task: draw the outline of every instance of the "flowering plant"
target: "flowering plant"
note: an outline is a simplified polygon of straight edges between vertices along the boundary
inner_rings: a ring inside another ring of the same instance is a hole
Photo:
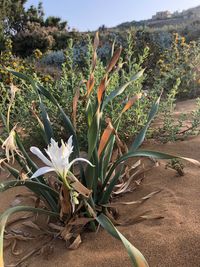
[[[115,51],[106,69],[105,74],[95,91],[95,79],[94,74],[97,58],[96,52],[99,41],[97,32],[94,42],[92,63],[90,76],[86,84],[85,101],[86,105],[85,110],[88,125],[87,132],[88,141],[87,146],[87,159],[80,157],[80,151],[77,133],[76,132],[76,109],[78,104],[79,94],[79,90],[76,91],[73,102],[73,124],[59,104],[55,97],[46,89],[29,76],[9,70],[13,75],[30,83],[37,94],[39,100],[42,120],[38,120],[40,124],[42,135],[48,146],[45,150],[46,156],[38,147],[31,147],[31,152],[37,156],[46,166],[39,168],[33,161],[25,150],[19,136],[15,130],[11,134],[14,139],[15,147],[11,149],[5,144],[7,157],[9,157],[9,148],[12,155],[15,152],[15,157],[27,175],[22,176],[22,172],[5,163],[6,167],[16,179],[0,183],[0,191],[2,192],[16,186],[25,186],[36,194],[39,198],[43,200],[44,209],[24,206],[19,206],[11,208],[4,212],[0,217],[0,255],[3,267],[3,235],[6,222],[9,216],[13,213],[26,210],[38,213],[44,213],[56,217],[63,226],[66,234],[61,236],[65,238],[70,242],[75,242],[80,239],[80,234],[73,230],[73,222],[78,220],[82,230],[85,225],[95,231],[99,224],[105,229],[114,237],[120,240],[124,245],[130,257],[131,262],[133,267],[148,266],[148,264],[141,252],[132,245],[117,229],[112,223],[113,215],[110,204],[116,191],[125,193],[131,181],[131,177],[124,181],[126,170],[124,163],[127,159],[134,157],[149,157],[167,159],[175,158],[176,156],[154,151],[138,150],[143,142],[147,130],[150,124],[158,110],[160,97],[159,97],[150,110],[147,122],[145,126],[139,133],[132,144],[129,149],[119,138],[117,132],[124,113],[143,97],[142,94],[131,96],[124,105],[117,119],[113,123],[111,118],[107,118],[105,127],[103,114],[106,106],[124,92],[128,86],[142,76],[143,70],[136,74],[132,79],[122,86],[107,94],[106,89],[109,83],[110,78],[115,71],[122,49],[120,48]],[[60,113],[63,121],[63,125],[68,133],[69,138],[66,144],[62,139],[60,145],[55,141],[53,129],[44,103],[43,98],[51,102]],[[77,175],[72,169],[72,165],[78,161],[78,170]],[[114,161],[112,157],[115,143],[117,148],[117,153]],[[57,175],[52,178],[46,174],[53,171]],[[87,167],[83,166],[81,162],[87,162]],[[186,159],[193,162],[199,164],[196,160]],[[71,227],[66,228],[70,224]],[[3,116],[3,121],[6,121]],[[20,156],[18,150],[22,156]]]

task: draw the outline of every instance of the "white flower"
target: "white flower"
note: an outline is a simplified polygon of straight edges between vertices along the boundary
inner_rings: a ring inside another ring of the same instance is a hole
[[[52,171],[56,172],[61,179],[66,180],[67,174],[73,164],[77,161],[84,161],[93,166],[89,161],[83,158],[77,158],[69,162],[69,158],[72,152],[73,152],[72,139],[72,135],[67,142],[68,143],[64,143],[62,139],[61,142],[61,146],[59,147],[57,142],[53,139],[51,139],[51,142],[47,149],[45,149],[46,152],[49,158],[49,159],[36,147],[32,147],[31,146],[30,151],[43,161],[46,165],[45,167],[40,168],[33,174],[31,178],[35,178],[44,174]]]

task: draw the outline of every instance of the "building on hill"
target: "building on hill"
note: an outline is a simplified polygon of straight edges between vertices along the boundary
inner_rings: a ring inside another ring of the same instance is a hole
[[[152,20],[158,20],[167,19],[172,17],[172,14],[168,11],[160,11],[162,12],[157,12],[156,14],[152,16]]]

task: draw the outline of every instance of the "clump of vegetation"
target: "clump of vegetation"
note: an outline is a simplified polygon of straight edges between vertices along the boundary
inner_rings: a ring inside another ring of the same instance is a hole
[[[10,119],[11,110],[16,91],[12,87],[12,96],[6,118],[2,113],[2,119],[9,134],[5,140],[1,140],[5,155],[0,161],[16,179],[0,183],[0,191],[3,192],[17,186],[25,186],[37,196],[37,207],[29,206],[18,206],[10,208],[1,214],[0,219],[0,256],[1,266],[3,266],[3,239],[6,223],[10,215],[17,212],[28,211],[36,213],[43,213],[55,219],[49,226],[53,224],[55,230],[58,223],[58,235],[68,242],[70,246],[77,246],[81,239],[80,235],[85,227],[95,231],[99,225],[114,237],[121,241],[129,254],[132,266],[149,266],[143,256],[117,229],[114,225],[114,211],[112,207],[112,198],[116,190],[125,193],[130,181],[124,173],[128,171],[124,163],[131,157],[149,157],[167,159],[172,159],[176,156],[154,151],[141,150],[139,149],[145,137],[148,128],[159,108],[160,96],[150,109],[146,124],[141,130],[129,148],[121,141],[118,135],[118,129],[125,113],[145,96],[141,93],[130,95],[123,104],[117,118],[103,117],[110,102],[114,102],[126,89],[143,75],[144,70],[139,71],[128,81],[123,85],[106,93],[107,89],[121,54],[121,48],[116,49],[109,63],[99,84],[95,90],[95,69],[97,65],[97,48],[99,43],[98,34],[96,34],[93,47],[93,54],[89,78],[86,83],[86,90],[84,95],[86,122],[88,126],[84,129],[87,133],[87,159],[80,157],[80,147],[77,132],[79,125],[77,118],[77,108],[80,96],[79,87],[75,92],[72,103],[73,122],[67,115],[54,95],[37,81],[27,75],[10,70],[13,75],[29,83],[38,98],[41,117],[36,114],[41,133],[47,145],[45,152],[36,147],[31,147],[31,152],[41,159],[46,167],[39,168],[26,151],[22,143],[20,135],[17,130],[17,126],[12,127]],[[60,114],[62,124],[69,138],[56,143],[54,128],[51,122],[51,118],[47,112],[46,103],[51,103]],[[14,168],[10,163],[15,159],[21,167],[20,171]],[[72,165],[78,161],[78,170],[76,176]],[[113,151],[115,144],[117,149],[115,160],[112,159]],[[55,173],[53,177],[43,175],[51,171]],[[185,159],[198,164],[199,162],[189,159]],[[82,160],[86,162],[86,166],[81,165]],[[115,187],[120,184],[120,188]]]
[[[159,61],[157,63],[157,67],[154,78],[155,80],[154,86],[156,89],[157,85],[159,89],[161,86],[167,94],[177,83],[177,79],[179,79],[179,83],[177,87],[176,98],[182,99],[187,97],[188,98],[193,98],[199,95],[199,61],[200,49],[199,42],[192,41],[188,43],[186,43],[185,37],[181,36],[175,32],[172,43],[170,48],[164,51],[160,57]]]
[[[101,42],[97,50],[98,59],[94,73],[96,80],[95,90],[105,72],[105,68],[115,48],[121,45],[125,48],[121,53],[118,66],[114,70],[107,89],[107,94],[115,87],[120,86],[129,81],[134,74],[145,68],[145,74],[136,81],[128,86],[126,92],[120,95],[117,102],[109,102],[105,116],[116,118],[121,106],[131,95],[145,92],[147,97],[138,102],[124,114],[124,120],[119,126],[118,133],[120,138],[127,141],[136,136],[146,123],[148,111],[155,101],[162,88],[163,90],[160,113],[164,120],[163,126],[156,130],[151,128],[147,131],[147,138],[154,136],[162,141],[174,141],[181,138],[185,138],[189,135],[198,133],[198,109],[190,115],[192,127],[183,132],[183,130],[187,116],[181,116],[175,126],[173,115],[174,107],[178,99],[198,97],[199,93],[200,78],[199,73],[199,40],[191,41],[175,31],[176,27],[157,29],[146,27],[136,26],[128,30],[110,29],[101,26]],[[91,34],[81,34],[74,31],[70,32],[67,23],[56,17],[45,17],[41,2],[37,7],[32,6],[26,11],[24,7],[25,1],[10,1],[2,6],[2,20],[0,20],[0,28],[5,34],[2,43],[0,66],[0,96],[1,100],[0,111],[6,111],[9,99],[9,87],[13,83],[20,88],[16,96],[12,117],[15,122],[19,121],[29,137],[35,140],[39,141],[37,121],[33,111],[33,105],[36,109],[39,104],[35,99],[35,92],[29,85],[14,78],[5,68],[11,69],[28,74],[34,73],[34,78],[58,98],[59,103],[72,121],[72,102],[76,89],[80,88],[79,106],[77,113],[77,120],[80,126],[77,131],[81,139],[81,145],[84,146],[86,138],[85,128],[86,124],[84,113],[84,94],[86,86],[84,79],[88,80],[91,70],[90,61],[92,57],[92,42]],[[57,133],[57,137],[62,138],[66,137],[64,131],[59,127],[60,119],[52,104],[47,102],[46,105]],[[23,112],[19,111],[18,106],[23,107]],[[32,106],[25,104],[34,101]],[[122,130],[126,127],[126,133]],[[25,93],[28,88],[29,94]]]

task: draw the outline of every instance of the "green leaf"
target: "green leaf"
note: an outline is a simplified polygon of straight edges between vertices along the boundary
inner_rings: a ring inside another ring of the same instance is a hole
[[[59,214],[57,213],[52,212],[47,210],[36,208],[25,206],[16,206],[18,207],[14,207],[7,209],[2,215],[1,213],[0,220],[0,266],[2,267],[4,266],[3,253],[3,242],[4,232],[8,218],[13,214],[17,212],[23,212],[27,211],[30,212],[46,214],[46,215],[55,217],[59,217]]]
[[[106,172],[107,174],[107,170],[113,153],[113,149],[116,138],[114,133],[112,133],[107,144],[106,145],[104,150],[102,154],[101,160],[102,164],[101,166],[102,170],[101,177],[100,177],[102,181],[104,181]],[[114,127],[117,132],[120,122],[120,117],[119,117],[114,124]]]
[[[121,233],[117,230],[109,219],[104,214],[100,214],[96,219],[101,226],[110,234],[114,237],[122,242],[126,249],[130,258],[131,262],[133,267],[147,267],[149,266],[146,260],[140,251],[131,244]]]
[[[79,156],[79,148],[76,134],[73,126],[69,118],[65,113],[62,108],[57,101],[53,95],[47,90],[42,86],[36,83],[30,76],[17,72],[8,69],[9,73],[10,72],[17,77],[26,81],[30,83],[33,88],[36,92],[36,93],[40,93],[46,97],[48,99],[55,105],[56,105],[61,113],[63,121],[65,125],[65,129],[68,130],[70,135],[73,135],[74,138],[73,139],[75,151],[76,156]]]
[[[103,110],[108,103],[110,102],[116,97],[123,93],[128,86],[133,82],[140,78],[143,74],[144,73],[144,69],[141,70],[141,71],[136,74],[136,75],[131,78],[131,80],[122,86],[112,91],[105,99],[102,105],[101,111],[102,110],[103,112]]]
[[[15,71],[10,69],[5,69],[14,75],[15,76],[21,79],[26,81],[31,84],[34,90],[37,91],[36,85],[34,81],[31,76],[21,73]]]
[[[32,170],[34,173],[38,168],[38,167],[32,160],[29,156],[24,147],[22,143],[18,134],[16,132],[15,136],[16,142],[18,147],[27,161],[27,162],[29,166]],[[43,181],[44,183],[44,180]]]
[[[50,193],[53,197],[58,198],[59,198],[59,193],[54,190],[50,187],[46,185],[39,182],[34,181],[30,180],[26,179],[28,180],[12,180],[8,181],[0,182],[0,192],[3,192],[14,187],[21,186],[25,186],[29,189],[34,192],[39,196],[41,195],[41,192],[46,191]]]
[[[49,144],[51,140],[51,138],[54,138],[53,130],[50,122],[48,114],[46,110],[46,108],[40,97],[39,96],[40,106],[41,114],[44,127],[45,134],[47,139],[47,144]]]
[[[124,166],[121,166],[119,170],[116,173],[109,184],[105,192],[104,192],[100,201],[100,204],[107,204],[109,200],[112,193],[113,189],[120,177],[124,168]],[[103,184],[103,188],[105,188],[106,184]]]
[[[89,97],[86,108],[86,110],[87,121],[89,128],[91,125],[94,113],[94,107]]]
[[[20,178],[19,171],[16,169],[7,164],[6,163],[6,167],[10,173],[12,175],[17,179],[19,179]]]
[[[73,142],[75,150],[75,154],[78,158],[79,154],[79,147],[77,138],[75,130],[71,121],[62,108],[57,101],[50,92],[45,89],[45,88],[40,85],[38,85],[38,91],[42,94],[54,104],[57,106],[61,114],[65,128],[69,133],[69,134],[73,136]]]
[[[11,182],[11,187],[13,183],[13,186],[18,186],[23,185],[27,187],[27,188],[31,190],[37,195],[42,197],[49,205],[53,211],[57,211],[58,209],[58,207],[56,203],[54,198],[56,197],[53,192],[53,195],[51,191],[46,189],[48,188],[52,189],[46,185],[47,184],[41,182],[42,177],[36,178],[34,179],[37,181],[37,185],[35,184],[34,183],[31,187],[30,184],[30,182],[27,182],[30,180],[21,181],[20,178],[20,174],[18,170],[14,168],[7,164],[6,165],[6,166],[9,172],[16,178],[15,183],[14,182],[14,181],[9,181],[8,184],[9,186],[9,182]],[[1,184],[4,185],[3,181]],[[2,190],[3,192],[3,187],[0,191]],[[45,188],[46,190],[43,189]],[[31,182],[33,182],[32,180]],[[41,186],[38,186],[39,185]],[[6,187],[7,189],[7,186]]]
[[[136,137],[130,149],[130,151],[136,151],[140,146],[143,142],[145,138],[145,136],[151,122],[158,111],[160,100],[161,96],[160,95],[158,99],[157,99],[156,103],[154,103],[149,113],[146,125],[144,127],[139,133]]]
[[[90,159],[94,150],[96,147],[99,136],[99,126],[101,114],[99,109],[97,109],[97,111],[93,118],[92,122],[88,130],[87,139],[88,137],[88,158]]]

